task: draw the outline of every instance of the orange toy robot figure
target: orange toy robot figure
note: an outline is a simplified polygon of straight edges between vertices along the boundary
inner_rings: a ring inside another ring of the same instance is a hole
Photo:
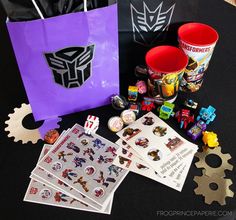
[[[45,134],[44,139],[46,143],[50,144],[54,144],[58,138],[59,136],[59,135],[58,131],[54,129],[55,130],[50,130]]]

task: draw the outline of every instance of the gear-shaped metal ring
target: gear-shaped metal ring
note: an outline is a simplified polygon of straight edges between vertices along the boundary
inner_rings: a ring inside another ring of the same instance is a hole
[[[211,176],[216,173],[221,177],[225,177],[225,170],[232,170],[233,168],[234,167],[230,164],[229,164],[228,160],[232,158],[231,157],[230,154],[223,154],[221,151],[221,147],[217,147],[213,149],[211,149],[209,148],[205,150],[202,151],[204,152],[198,152],[194,155],[200,160],[194,164],[197,166],[195,167],[200,168],[204,168],[207,176]],[[211,154],[219,156],[221,158],[222,162],[221,166],[214,168],[208,165],[206,161],[206,157],[209,155],[213,155]]]
[[[205,198],[205,202],[206,204],[210,204],[214,201],[216,201],[221,205],[225,205],[226,203],[225,199],[227,198],[225,197],[232,197],[235,195],[234,194],[229,188],[230,185],[232,185],[232,183],[231,179],[226,179],[221,177],[216,174],[214,174],[210,177],[209,177],[205,175],[205,171],[203,171],[203,175],[201,176],[196,176],[195,175],[194,180],[198,185],[198,186],[194,191],[196,195],[203,195]],[[211,189],[210,184],[213,183],[217,185],[217,189]]]
[[[9,119],[4,123],[8,125],[4,130],[9,132],[8,137],[14,137],[14,142],[17,142],[21,140],[23,144],[27,143],[31,141],[34,145],[40,139],[42,139],[41,134],[43,137],[43,132],[47,131],[51,129],[59,128],[58,122],[60,122],[62,118],[58,118],[46,120],[44,122],[40,127],[41,128],[33,129],[28,129],[23,126],[22,122],[25,117],[26,116],[31,113],[32,113],[32,110],[29,104],[25,104],[23,103],[20,108],[16,108],[14,109],[14,113],[8,115]]]

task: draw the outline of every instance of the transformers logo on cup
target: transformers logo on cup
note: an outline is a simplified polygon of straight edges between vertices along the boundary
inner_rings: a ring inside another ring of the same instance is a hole
[[[132,4],[130,4],[132,22],[133,30],[134,41],[141,44],[146,45],[150,45],[154,44],[157,40],[160,40],[161,36],[165,31],[167,31],[174,11],[175,5],[174,3],[168,10],[164,11],[162,10],[163,2],[160,3],[155,9],[151,9],[147,6],[145,2],[143,2],[143,9],[138,9]]]
[[[61,85],[66,88],[71,88],[78,87],[82,86],[87,79],[91,76],[91,63],[93,58],[95,45],[89,45],[91,46],[81,47],[71,47],[60,50],[53,53],[47,53],[45,54],[48,64],[51,69],[53,73],[54,79],[56,83]]]

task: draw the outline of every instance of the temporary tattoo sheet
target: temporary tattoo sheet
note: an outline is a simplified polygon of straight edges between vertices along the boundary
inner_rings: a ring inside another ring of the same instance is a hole
[[[124,154],[130,158],[132,157],[134,159],[131,159],[137,163],[140,163],[144,165],[148,168],[153,169],[139,156],[126,142],[121,139],[117,139],[119,140],[115,143],[118,145],[122,148],[122,152]],[[184,163],[191,163],[191,155],[188,156],[190,157],[187,157],[177,163],[175,163],[175,166],[173,166],[167,170],[166,171],[163,175],[159,175],[159,177],[168,176],[172,178],[179,173],[176,172],[178,171],[183,167],[187,167],[185,166],[186,164]],[[189,145],[193,146],[188,151],[192,152],[192,148],[197,149],[195,145],[187,141]],[[118,152],[120,152],[121,150],[119,147]],[[123,162],[121,157],[120,163],[121,162]],[[116,160],[120,159],[118,158],[114,159]],[[156,174],[158,175],[156,171],[155,174]],[[113,164],[115,164],[114,161]],[[167,162],[166,160],[165,162]],[[155,176],[156,179],[156,175]],[[185,161],[186,160],[188,161]],[[127,170],[127,167],[126,168]]]
[[[180,186],[181,185],[171,180],[172,181],[166,179],[168,178],[163,178],[158,175],[153,169],[147,166],[144,166],[147,164],[143,163],[139,163],[139,160],[134,156],[130,154],[128,155],[124,155],[122,152],[124,148],[123,149],[119,149],[117,152],[117,157],[114,161],[113,164],[122,168],[144,176],[168,186],[179,191],[181,190]]]
[[[84,128],[79,125],[75,125],[52,149],[47,155],[45,155],[38,165],[47,172],[57,178],[68,186],[67,192],[71,187],[75,190],[100,205],[102,205],[109,200],[110,195],[113,194],[116,189],[128,173],[129,172],[112,164],[113,161],[116,156],[117,145],[96,134],[88,135],[84,134]]]
[[[56,190],[49,186],[43,184],[32,179],[31,180],[24,198],[24,201],[48,205],[60,207],[73,209],[85,211],[102,213],[106,214],[110,214],[111,212],[112,203],[110,203],[110,204],[105,211],[99,211],[76,199],[71,197],[60,191]]]
[[[176,166],[176,164],[180,164],[181,162],[188,167],[190,167],[193,158],[195,153],[196,153],[198,148],[197,147],[193,148],[195,147],[190,148],[191,145],[189,143],[189,148],[185,148],[180,151],[173,154],[168,155],[165,159],[166,160],[159,161],[157,164],[157,170],[159,171],[158,173],[164,176],[168,175],[173,172],[173,170]],[[186,164],[186,160],[187,158],[187,162]]]
[[[116,143],[121,146],[117,151],[117,156],[113,162],[113,164],[122,168],[144,176],[154,180],[170,187],[176,190],[181,191],[191,164],[192,159],[194,155],[189,155],[189,156],[185,161],[185,163],[179,164],[181,165],[175,167],[169,175],[164,178],[157,174],[157,172],[148,165],[145,161],[141,160],[134,155],[129,149],[128,145],[124,142],[119,139]],[[189,163],[189,167],[187,166]]]
[[[39,167],[35,166],[37,167],[31,172],[31,176],[32,178],[37,180],[38,181],[48,185],[54,188],[55,189],[60,190],[64,192],[71,197],[76,199],[82,202],[87,204],[95,209],[100,211],[104,211],[107,207],[107,206],[110,201],[109,201],[102,206],[89,199],[77,191],[74,190],[65,183],[49,173],[48,173],[43,169]],[[47,154],[51,148],[54,148],[50,145],[45,144],[43,149],[40,155],[40,159],[41,158]]]
[[[197,151],[197,146],[187,141],[188,145],[191,146],[187,152],[189,153],[185,155],[188,156],[183,158],[177,163],[173,163],[177,166],[169,166],[167,172],[162,175],[164,175],[172,177],[176,174],[177,171],[181,169],[181,167],[186,167],[185,164],[185,163],[189,163],[190,160],[191,162],[191,158],[194,154],[191,157],[191,152],[193,152]],[[143,159],[140,155],[135,152],[124,140],[120,139],[118,139],[116,143],[116,144],[120,146],[120,147],[118,150],[119,153],[122,150],[122,153],[130,158],[132,157],[135,162],[137,159],[137,163],[141,163],[147,167],[152,169]],[[165,162],[167,162],[166,159]],[[124,149],[120,149],[121,148],[122,148]],[[116,160],[118,159],[117,157]],[[168,162],[167,164],[169,164]],[[114,165],[114,162],[113,163]]]
[[[145,115],[133,123],[116,134],[124,140],[127,144],[131,146],[133,150],[139,154],[145,162],[163,177],[168,174],[161,173],[160,162],[168,162],[166,158],[167,156],[174,155],[178,156],[182,152],[188,151],[191,149],[196,149],[197,147],[183,138],[175,131],[163,121],[159,118],[158,118],[154,113],[150,112]],[[179,166],[179,164],[177,163],[174,165]],[[174,168],[172,163],[172,168]]]

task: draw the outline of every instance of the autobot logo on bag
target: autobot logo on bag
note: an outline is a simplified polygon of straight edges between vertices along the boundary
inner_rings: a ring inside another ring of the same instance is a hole
[[[157,8],[153,9],[151,9],[147,6],[145,2],[143,2],[143,8],[139,10],[135,8],[131,3],[130,5],[131,11],[131,15],[133,30],[134,41],[144,45],[150,45],[154,44],[157,40],[161,40],[159,38],[163,37],[164,32],[166,32],[171,21],[171,20],[175,6],[175,4],[173,4],[170,8],[165,11],[163,11],[162,6],[163,6],[163,2],[160,3]]]
[[[94,51],[95,45],[90,45],[83,47],[71,47],[60,50],[53,53],[46,53],[45,55],[49,66],[52,70],[55,82],[61,85],[66,88],[73,88],[82,86],[87,79],[91,76],[91,63],[94,55]]]

